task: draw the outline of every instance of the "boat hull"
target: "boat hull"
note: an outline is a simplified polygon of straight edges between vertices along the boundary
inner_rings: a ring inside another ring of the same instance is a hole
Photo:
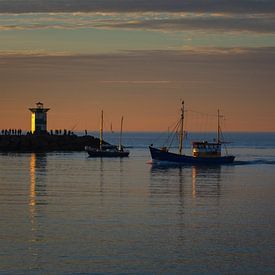
[[[153,161],[162,162],[174,163],[184,165],[214,165],[225,164],[229,164],[233,162],[235,158],[235,156],[231,156],[211,157],[196,157],[184,155],[180,155],[178,154],[165,151],[149,146],[150,151],[151,155]]]
[[[128,157],[129,156],[129,152],[127,151],[108,151],[92,150],[87,150],[89,157],[93,157],[96,158],[101,157],[108,158],[106,157],[111,158],[120,157],[120,158],[124,157]]]

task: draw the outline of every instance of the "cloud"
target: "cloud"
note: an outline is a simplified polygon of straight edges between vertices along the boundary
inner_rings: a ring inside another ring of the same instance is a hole
[[[267,16],[266,14],[260,15],[255,15],[243,16],[235,15],[229,16],[225,14],[218,14],[220,15],[212,14],[190,14],[186,16],[179,14],[177,18],[174,14],[172,17],[160,18],[162,17],[156,18],[156,17],[144,19],[137,19],[132,21],[124,22],[113,22],[109,24],[106,22],[101,25],[98,22],[97,27],[105,27],[135,29],[160,30],[171,31],[187,31],[191,30],[202,31],[206,30],[210,31],[219,32],[229,31],[234,32],[246,31],[250,32],[269,33],[275,33],[275,16]]]
[[[125,84],[130,85],[128,84],[139,85],[145,85],[143,84],[150,85],[169,84],[172,82],[168,80],[130,80],[132,81],[126,80],[100,80],[102,81],[98,81],[98,83],[107,84]]]
[[[173,12],[177,11],[194,12],[218,12],[241,13],[273,13],[275,10],[275,4],[273,0],[184,0],[134,0],[77,0],[79,1],[71,0],[24,0],[26,1],[18,0],[0,0],[0,12],[18,13],[25,12],[76,12],[81,11],[85,12],[92,11],[118,12],[141,11],[168,11]]]
[[[43,50],[34,50],[30,51],[26,50],[18,51],[0,51],[0,58],[18,58],[16,57],[24,58],[42,57],[58,60],[59,58],[63,60],[81,60],[89,62],[93,61],[102,61],[104,64],[104,60],[110,62],[119,62],[148,63],[148,60],[171,62],[188,62],[188,60],[195,60],[199,57],[201,61],[209,57],[212,62],[216,58],[220,60],[224,59],[237,61],[240,58],[244,60],[252,59],[250,61],[264,60],[269,62],[266,63],[274,63],[273,61],[275,57],[275,47],[230,47],[226,48],[222,47],[195,47],[187,46],[179,50],[127,50],[114,53],[83,54],[75,54],[71,52],[58,52]],[[156,82],[161,83],[169,83],[170,79],[154,80],[150,79],[144,80],[105,80],[99,80],[103,83],[111,83],[136,82],[136,84],[143,83],[148,84]]]
[[[145,13],[72,13],[48,13],[38,14],[4,15],[0,16],[0,30],[33,30],[37,29],[41,30],[46,29],[89,29],[93,28],[102,29],[136,29],[162,31],[200,31],[223,32],[240,32],[244,31],[248,32],[265,33],[275,33],[275,15],[269,14],[253,14],[247,15],[216,13],[187,13],[147,12]]]
[[[3,57],[48,57],[46,56],[50,57],[71,56],[74,54],[72,52],[66,51],[50,51],[42,49],[38,49],[36,50],[20,50],[15,51],[7,50],[9,51],[0,50],[0,58]]]

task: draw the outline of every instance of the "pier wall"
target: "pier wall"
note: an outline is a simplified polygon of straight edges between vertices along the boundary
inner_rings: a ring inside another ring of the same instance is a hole
[[[61,151],[83,151],[85,146],[90,146],[95,148],[99,148],[99,139],[89,135],[82,136],[72,135],[56,135],[44,134],[42,135],[28,134],[26,135],[0,135],[0,152],[38,152]]]

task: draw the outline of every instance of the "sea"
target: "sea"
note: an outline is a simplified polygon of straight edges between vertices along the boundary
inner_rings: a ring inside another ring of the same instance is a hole
[[[236,161],[233,165],[210,166],[186,166],[151,164],[148,145],[163,146],[169,134],[132,132],[123,134],[123,143],[130,152],[129,158],[89,158],[86,152],[14,153],[0,153],[0,274],[275,274],[275,133],[224,133],[228,153],[236,156]],[[214,139],[214,134],[189,133],[186,138],[184,150],[187,154],[191,152],[190,144],[192,140]],[[107,133],[103,136],[107,141],[114,144],[118,142],[118,133]],[[176,150],[176,139],[171,145],[171,151]]]

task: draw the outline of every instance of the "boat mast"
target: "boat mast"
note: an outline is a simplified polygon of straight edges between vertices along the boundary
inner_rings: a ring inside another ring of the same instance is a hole
[[[218,123],[217,128],[217,142],[220,143],[221,142],[220,139],[220,112],[218,108],[218,116],[217,125]]]
[[[121,118],[120,132],[119,145],[119,149],[121,152],[122,148],[122,135],[123,121],[123,115]]]
[[[103,109],[101,112],[101,117],[100,132],[100,149],[102,149],[103,139]]]
[[[184,116],[184,101],[182,101],[181,115],[180,124],[180,135],[179,150],[179,154],[182,155],[183,143],[183,132]]]

